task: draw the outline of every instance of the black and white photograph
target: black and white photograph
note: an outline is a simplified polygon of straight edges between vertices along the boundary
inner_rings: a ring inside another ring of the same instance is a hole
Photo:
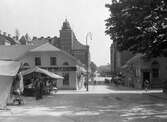
[[[167,0],[0,0],[0,122],[167,122]]]

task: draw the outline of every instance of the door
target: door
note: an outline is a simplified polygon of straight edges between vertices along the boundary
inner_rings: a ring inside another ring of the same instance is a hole
[[[64,76],[63,82],[64,87],[65,86],[69,86],[69,73],[63,73],[63,78]]]
[[[150,72],[146,71],[147,72],[143,72],[143,88],[145,88],[145,82],[146,80],[150,81]]]

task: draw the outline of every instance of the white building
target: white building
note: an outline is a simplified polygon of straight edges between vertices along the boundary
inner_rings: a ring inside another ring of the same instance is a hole
[[[84,76],[85,70],[83,64],[78,60],[74,57],[62,50],[57,48],[51,44],[50,43],[46,43],[38,46],[30,45],[4,46],[0,46],[0,59],[7,60],[18,60],[27,68],[31,68],[37,66],[55,73],[64,77],[63,81],[61,81],[57,82],[57,87],[60,89],[79,89],[83,87],[84,87]]]

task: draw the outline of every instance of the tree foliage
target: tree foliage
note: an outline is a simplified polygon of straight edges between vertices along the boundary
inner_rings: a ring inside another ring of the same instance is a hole
[[[105,33],[109,35],[112,40],[117,43],[117,48],[120,50],[128,50],[134,53],[142,53],[148,55],[146,56],[155,57],[164,55],[167,56],[167,0],[112,0],[112,4],[106,4],[106,6],[109,10],[110,14],[109,18],[106,21],[106,29]]]

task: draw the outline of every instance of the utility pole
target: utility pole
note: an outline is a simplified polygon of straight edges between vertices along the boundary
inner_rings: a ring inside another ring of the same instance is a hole
[[[86,42],[87,52],[86,50],[87,55],[86,53],[87,59],[87,68],[86,66],[87,70],[87,75],[86,79],[87,87],[86,86],[88,92],[89,90],[89,49],[88,40],[88,36],[92,41],[92,33],[90,32],[89,31],[86,35]]]

